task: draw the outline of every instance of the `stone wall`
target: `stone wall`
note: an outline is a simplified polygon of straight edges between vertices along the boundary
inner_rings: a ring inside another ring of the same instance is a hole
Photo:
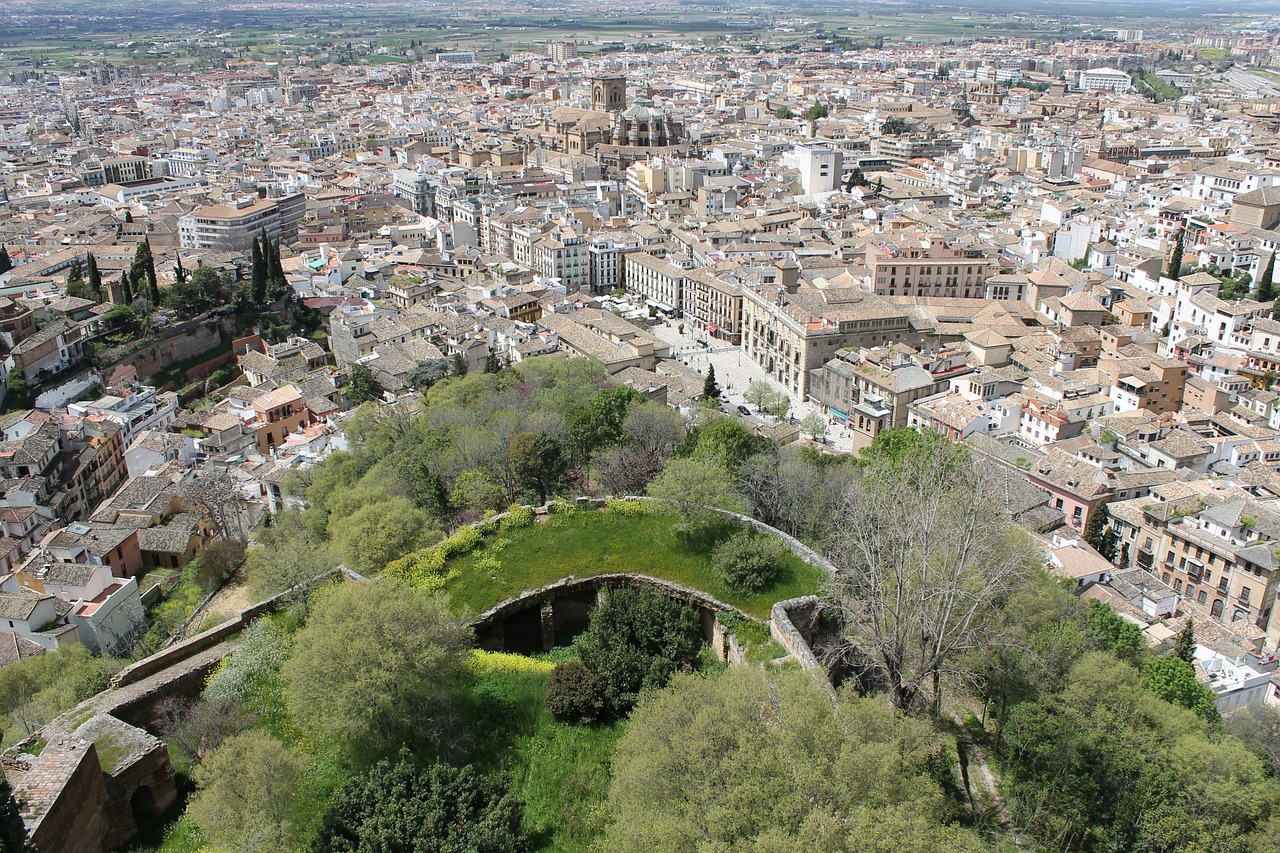
[[[221,344],[219,325],[215,322],[202,323],[190,321],[165,330],[158,340],[116,361],[103,365],[101,372],[108,375],[118,366],[129,365],[135,366],[140,377],[148,377],[175,364],[213,350]]]
[[[111,828],[105,780],[94,745],[89,741],[69,735],[59,735],[50,738],[39,755],[34,757],[27,768],[14,768],[7,758],[5,772],[13,782],[14,795],[22,804],[30,840],[38,853],[100,853]]]

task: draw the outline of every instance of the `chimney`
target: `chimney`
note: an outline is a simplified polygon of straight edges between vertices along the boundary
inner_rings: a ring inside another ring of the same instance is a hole
[[[795,294],[798,288],[800,269],[797,263],[791,260],[782,260],[775,265],[778,272],[778,284],[789,294]]]

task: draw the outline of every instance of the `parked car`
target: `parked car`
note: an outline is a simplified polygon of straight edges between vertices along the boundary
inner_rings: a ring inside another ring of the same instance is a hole
[[[744,416],[751,416],[751,411],[744,405],[737,405],[736,409],[738,413]]]

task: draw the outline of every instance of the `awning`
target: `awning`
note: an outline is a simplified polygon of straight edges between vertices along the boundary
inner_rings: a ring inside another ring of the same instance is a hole
[[[713,324],[707,324],[705,328],[707,332],[711,333],[715,333],[719,331],[718,327]]]

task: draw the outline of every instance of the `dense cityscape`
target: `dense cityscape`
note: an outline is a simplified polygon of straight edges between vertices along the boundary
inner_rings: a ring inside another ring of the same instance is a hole
[[[1280,851],[1280,91],[1280,6],[1274,3],[967,3],[550,5],[71,3],[20,2],[0,11],[0,850],[133,851],[957,851]]]

